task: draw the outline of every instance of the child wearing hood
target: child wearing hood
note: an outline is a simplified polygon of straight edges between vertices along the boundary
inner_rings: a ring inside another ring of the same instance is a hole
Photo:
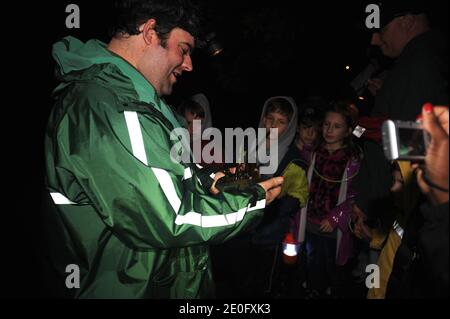
[[[182,102],[178,109],[178,113],[186,120],[191,140],[193,142],[193,121],[197,120],[201,121],[201,134],[206,129],[212,127],[212,120],[210,108],[210,104],[206,96],[200,93],[195,95],[188,99]]]
[[[259,128],[278,129],[278,136],[272,133],[267,135],[266,142],[267,151],[271,152],[270,145],[278,138],[278,143],[276,171],[273,175],[262,175],[266,178],[274,176],[284,176],[284,182],[280,198],[266,208],[265,215],[262,222],[254,231],[252,238],[255,254],[254,260],[258,263],[258,271],[254,274],[258,291],[266,294],[272,292],[272,282],[277,275],[281,258],[281,245],[284,237],[289,227],[289,221],[300,208],[306,205],[308,194],[308,188],[306,174],[307,164],[299,158],[293,157],[284,159],[296,135],[297,127],[298,110],[294,100],[289,97],[272,97],[265,103],[261,118]]]
[[[182,102],[178,109],[178,113],[185,119],[190,139],[190,145],[196,159],[199,159],[199,163],[202,167],[211,169],[214,171],[222,170],[223,166],[223,154],[214,154],[213,152],[209,154],[211,158],[206,161],[202,153],[204,148],[210,141],[203,141],[202,138],[203,132],[207,129],[212,127],[212,118],[210,108],[210,104],[205,94],[199,93]],[[194,121],[201,121],[201,127],[199,132],[194,133]],[[198,150],[194,147],[195,143],[199,143],[200,147]]]

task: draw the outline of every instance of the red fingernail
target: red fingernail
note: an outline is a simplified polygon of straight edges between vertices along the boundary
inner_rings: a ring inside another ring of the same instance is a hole
[[[417,115],[416,121],[419,122],[423,121],[423,115],[422,114],[418,116]]]
[[[424,109],[425,113],[429,113],[433,112],[433,108],[434,108],[433,104],[429,103],[426,103],[423,107],[423,111]]]

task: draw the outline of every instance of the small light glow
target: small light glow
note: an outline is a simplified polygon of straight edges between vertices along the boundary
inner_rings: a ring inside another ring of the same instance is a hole
[[[359,96],[358,99],[362,101],[366,100],[365,99],[363,96]]]
[[[345,70],[350,70],[350,66],[347,65],[345,68],[347,69]]]

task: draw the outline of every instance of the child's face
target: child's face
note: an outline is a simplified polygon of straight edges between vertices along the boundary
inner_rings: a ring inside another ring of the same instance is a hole
[[[318,131],[317,126],[312,125],[300,124],[298,128],[299,139],[303,145],[307,145],[309,146],[313,145],[316,141],[318,136]]]
[[[289,119],[284,115],[280,113],[276,112],[269,112],[271,113],[267,113],[263,120],[266,129],[268,133],[271,128],[277,128],[278,130],[278,135],[279,137],[283,135],[283,134],[286,130],[289,124]],[[275,137],[271,134],[269,138],[272,139]]]
[[[186,111],[184,114],[184,118],[186,119],[188,126],[188,130],[191,137],[193,136],[193,121],[196,120],[202,120],[205,118],[198,116],[197,115],[189,111]]]
[[[324,123],[322,129],[323,138],[327,144],[336,144],[343,143],[345,138],[350,135],[350,129],[347,125],[345,120],[341,114],[333,112],[328,112],[325,117]]]

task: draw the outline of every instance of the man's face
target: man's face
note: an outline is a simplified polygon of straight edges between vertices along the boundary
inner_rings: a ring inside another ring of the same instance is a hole
[[[184,71],[189,72],[193,70],[192,60],[190,55],[195,43],[194,37],[189,33],[180,28],[176,28],[171,31],[164,47],[162,46],[159,38],[151,43],[140,66],[139,70],[155,89],[159,97],[170,95],[173,89],[173,85],[177,82],[177,78],[181,76]]]
[[[374,33],[372,37],[371,44],[375,46],[379,46],[385,56],[392,58],[398,58],[406,45],[406,41],[405,36],[404,27],[402,22],[404,17],[397,17],[388,24],[378,32]]]

